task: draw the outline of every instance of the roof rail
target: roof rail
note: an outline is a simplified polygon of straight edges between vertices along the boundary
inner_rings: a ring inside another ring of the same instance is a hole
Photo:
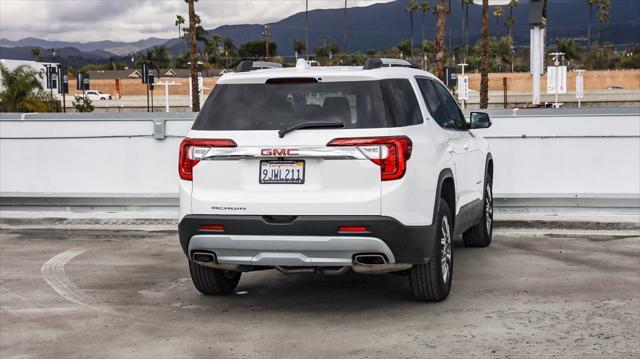
[[[367,58],[362,69],[366,70],[379,68],[386,67],[405,67],[414,68],[418,69],[419,67],[409,61],[400,59],[386,58],[377,58]]]
[[[246,72],[254,70],[265,69],[283,68],[283,65],[279,63],[263,61],[244,60],[239,63],[234,72]]]

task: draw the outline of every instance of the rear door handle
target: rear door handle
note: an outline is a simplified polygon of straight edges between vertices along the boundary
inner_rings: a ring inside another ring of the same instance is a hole
[[[464,150],[468,150],[468,144],[466,144],[463,146]]]
[[[451,146],[450,145],[447,149],[448,154],[449,153],[453,153],[454,151],[453,147]]]

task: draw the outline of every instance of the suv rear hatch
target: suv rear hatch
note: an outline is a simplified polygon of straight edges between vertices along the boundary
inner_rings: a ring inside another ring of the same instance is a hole
[[[180,165],[181,178],[193,180],[191,213],[283,216],[306,215],[381,215],[381,181],[401,178],[411,151],[411,141],[406,137],[388,137],[389,121],[384,99],[384,81],[375,80],[340,82],[321,82],[313,78],[271,79],[259,84],[218,84],[204,105],[188,138],[181,144]],[[294,130],[283,135],[283,129],[306,125],[314,128]]]

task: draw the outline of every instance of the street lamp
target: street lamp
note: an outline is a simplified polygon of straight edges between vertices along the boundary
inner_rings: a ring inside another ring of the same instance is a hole
[[[265,40],[265,59],[268,59],[269,57],[269,42],[270,30],[269,25],[264,25],[262,35],[264,36]]]

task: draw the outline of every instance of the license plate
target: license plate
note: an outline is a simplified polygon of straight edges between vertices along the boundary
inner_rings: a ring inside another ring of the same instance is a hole
[[[268,160],[260,162],[260,167],[259,184],[304,184],[305,176],[305,163],[303,160],[285,161],[271,161]]]

